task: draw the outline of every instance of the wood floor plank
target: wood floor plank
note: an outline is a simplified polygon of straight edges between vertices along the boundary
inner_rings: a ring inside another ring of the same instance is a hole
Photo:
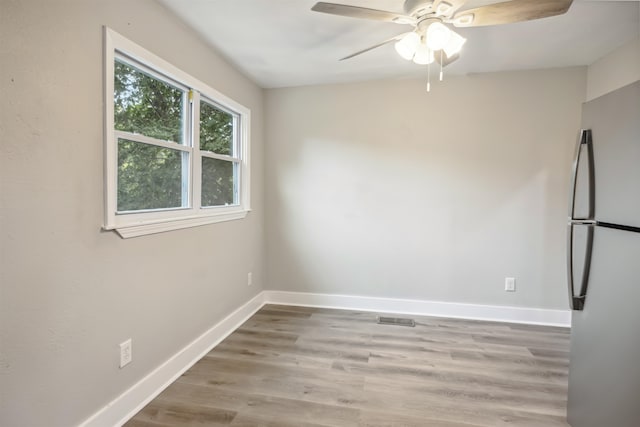
[[[442,427],[482,427],[481,425],[468,423],[462,423],[439,420],[431,418],[417,417],[401,414],[378,411],[362,411],[359,423],[359,427]]]
[[[423,426],[436,427],[568,427],[565,420],[568,364],[569,331],[564,328],[415,316],[416,326],[412,328],[376,324],[376,313],[345,310],[275,305],[267,305],[191,368],[127,423],[127,427],[172,427],[200,425],[242,427],[326,427],[330,426],[377,427]]]
[[[418,418],[422,417],[430,420],[453,423],[470,423],[491,427],[508,426],[565,427],[564,416],[534,412],[525,407],[520,409],[507,408],[501,405],[495,405],[488,402],[478,402],[448,394],[432,394],[422,393],[418,395],[407,393],[400,395],[387,393],[389,386],[385,384],[381,385],[365,384],[366,400],[362,410],[377,410],[382,407],[386,413],[408,416]]]
[[[364,383],[364,378],[347,375],[327,375],[328,371],[320,371],[316,369],[301,368],[293,369],[288,367],[284,369],[279,365],[254,364],[241,361],[226,359],[209,358],[206,362],[182,376],[178,382],[211,387],[215,387],[242,392],[333,405],[350,406],[344,403],[352,401],[362,394]],[[262,369],[262,375],[254,375],[257,369]]]
[[[565,403],[557,398],[557,393],[546,393],[529,390],[505,390],[501,388],[469,385],[465,386],[452,384],[427,382],[421,383],[409,383],[396,380],[391,381],[387,379],[366,378],[365,390],[369,391],[373,390],[382,391],[391,388],[401,388],[404,392],[402,404],[415,396],[419,399],[439,400],[444,404],[450,405],[453,411],[457,407],[482,407],[507,409],[559,416],[565,415]],[[566,389],[561,391],[566,393]]]
[[[158,423],[161,425],[178,426],[228,426],[236,415],[235,411],[214,408],[207,406],[186,402],[172,402],[154,401],[145,407],[136,417],[138,421],[146,421]]]
[[[296,417],[288,419],[283,416],[274,417],[256,416],[252,416],[244,414],[240,414],[232,423],[230,427],[331,427],[329,425],[303,421]]]

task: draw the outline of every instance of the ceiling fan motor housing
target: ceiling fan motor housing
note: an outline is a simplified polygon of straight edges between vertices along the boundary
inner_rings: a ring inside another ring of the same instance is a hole
[[[422,35],[425,35],[428,28],[431,24],[438,22],[438,23],[442,23],[442,20],[438,18],[428,17],[420,20],[419,21],[416,25],[416,32],[417,32]]]

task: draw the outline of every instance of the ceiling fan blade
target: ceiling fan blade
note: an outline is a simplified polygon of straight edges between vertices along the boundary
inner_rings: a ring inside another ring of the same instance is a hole
[[[386,11],[346,5],[322,2],[318,2],[310,9],[313,11],[349,17],[391,22],[402,24],[410,24],[415,25],[415,19],[409,16]]]
[[[453,25],[457,27],[471,27],[496,25],[531,20],[554,16],[564,14],[572,4],[572,0],[512,0],[504,2],[492,4],[472,9],[464,10],[456,13],[452,21]]]
[[[399,40],[407,34],[409,33],[407,32],[388,39],[375,45],[369,47],[342,58],[339,60],[341,61],[352,58],[359,55],[392,42],[395,41]]]
[[[447,66],[458,59],[461,56],[458,54],[452,55],[451,57],[447,57],[447,55],[442,51],[436,51],[438,52],[434,52],[434,57],[437,63],[442,65],[442,67],[446,67]]]
[[[434,0],[432,8],[437,14],[447,17],[452,17],[454,13],[462,7],[468,0]]]

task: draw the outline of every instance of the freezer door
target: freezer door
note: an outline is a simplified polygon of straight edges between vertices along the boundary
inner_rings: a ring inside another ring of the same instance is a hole
[[[595,227],[588,296],[583,311],[573,311],[572,322],[569,376],[568,420],[572,427],[640,427],[640,311],[637,306],[640,299],[640,234],[625,231]]]
[[[595,218],[599,221],[636,227],[640,227],[640,81],[638,81],[587,103],[583,107],[582,128],[591,129],[593,142],[595,173]]]

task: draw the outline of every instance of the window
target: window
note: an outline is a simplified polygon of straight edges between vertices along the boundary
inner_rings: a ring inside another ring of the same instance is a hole
[[[124,238],[217,222],[243,218],[249,210],[249,110],[109,29],[105,29],[105,124],[105,229],[115,230]]]

